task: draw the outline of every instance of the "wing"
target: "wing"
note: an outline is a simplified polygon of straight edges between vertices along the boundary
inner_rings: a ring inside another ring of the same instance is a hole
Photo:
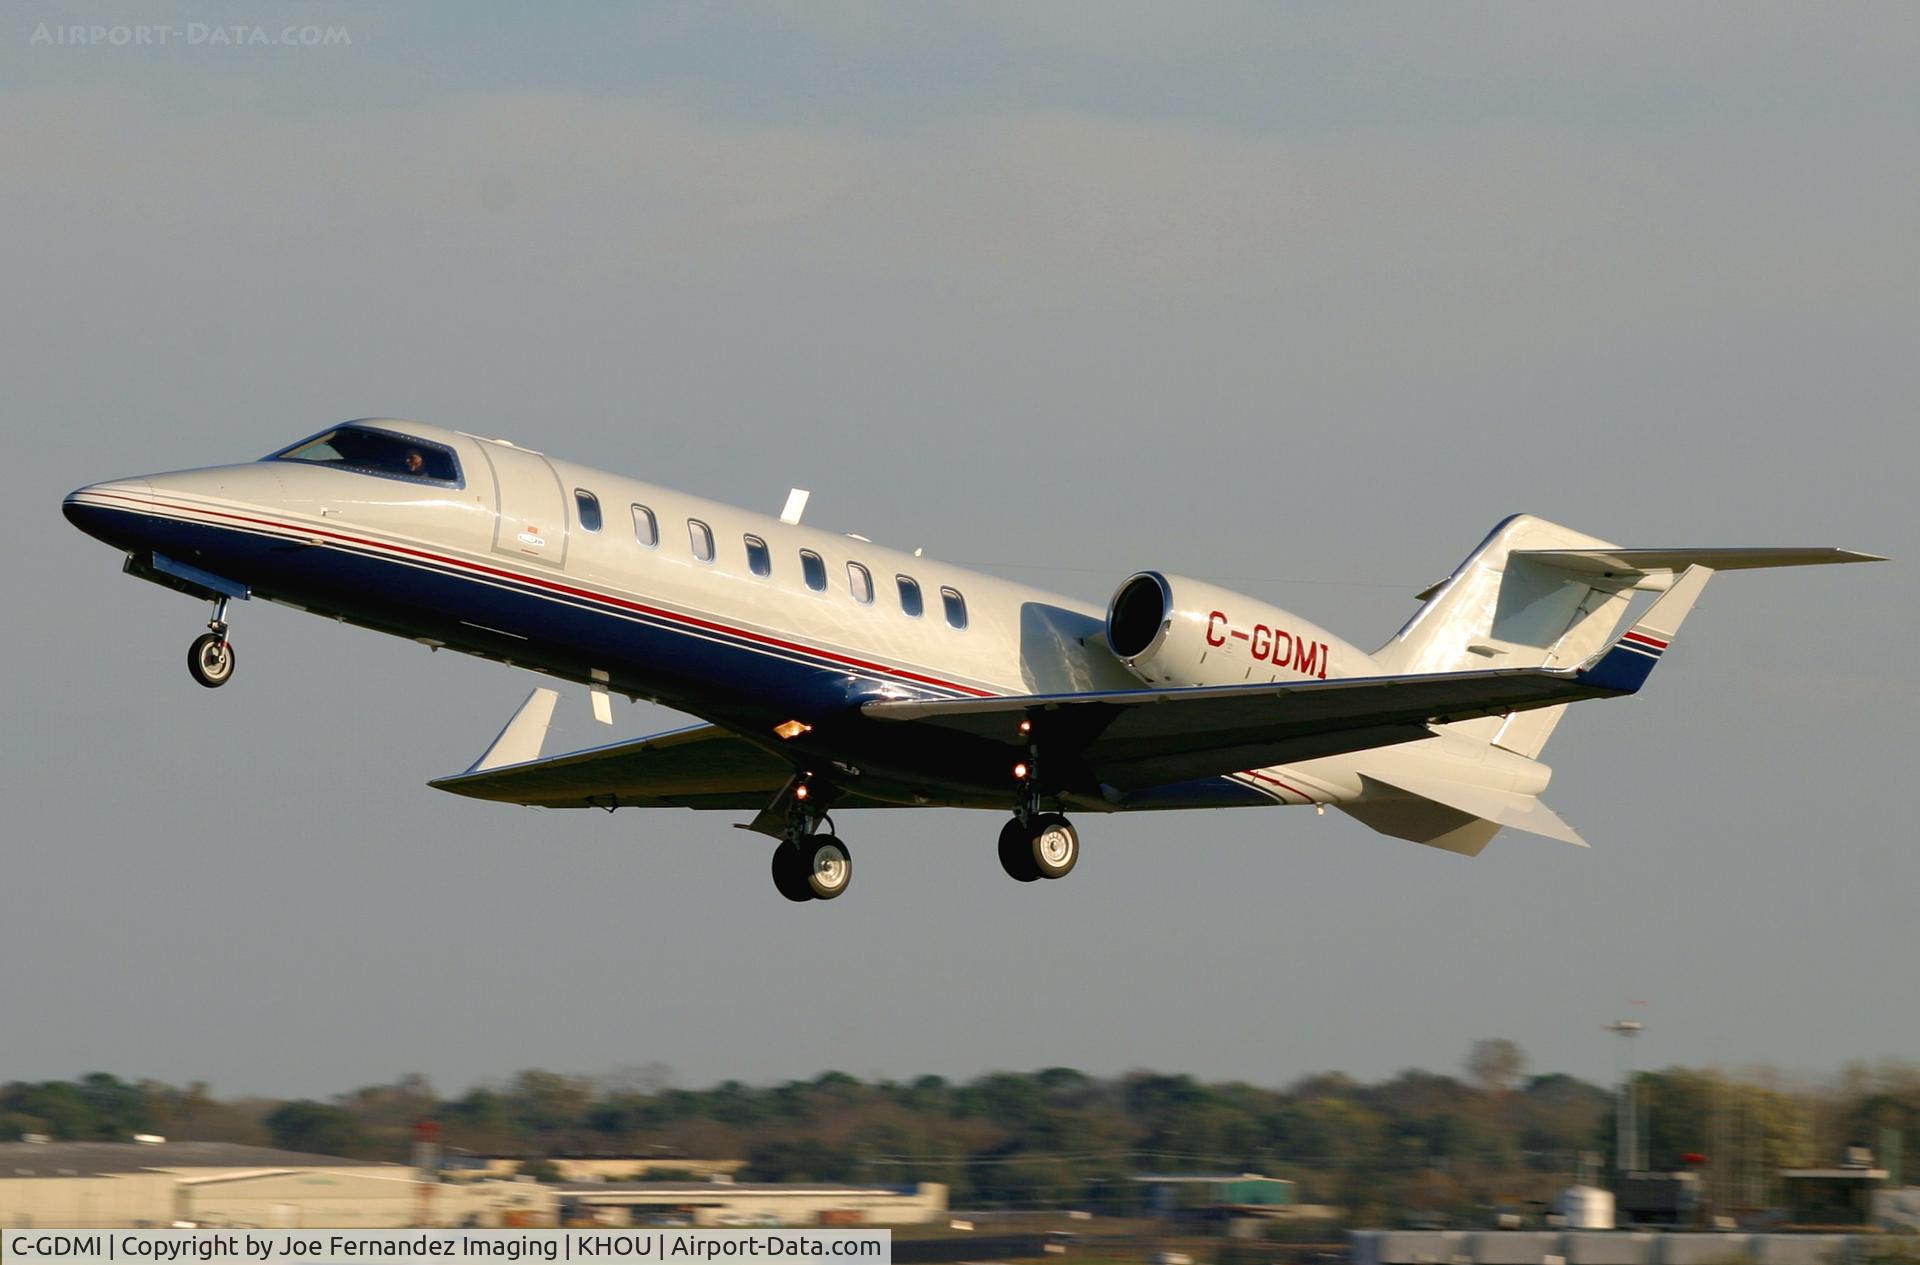
[[[429,782],[435,788],[479,799],[544,807],[679,807],[699,809],[761,809],[781,790],[793,773],[787,763],[731,731],[712,725],[698,726],[540,759],[483,767]]]
[[[1712,571],[1695,565],[1609,648],[1579,668],[1506,669],[1198,688],[1020,696],[982,699],[871,702],[862,711],[876,720],[922,723],[1018,747],[1018,721],[1032,719],[1042,738],[1042,760],[1064,752],[1089,781],[1123,791],[1199,777],[1288,763],[1429,737],[1432,725],[1638,691]]]

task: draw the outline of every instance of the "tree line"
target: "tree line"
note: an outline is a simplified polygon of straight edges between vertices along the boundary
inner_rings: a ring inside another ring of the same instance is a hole
[[[73,1081],[13,1082],[0,1089],[0,1138],[39,1133],[62,1139],[125,1139],[136,1133],[277,1146],[302,1151],[405,1162],[419,1121],[434,1120],[449,1152],[523,1157],[532,1176],[552,1175],[544,1155],[619,1155],[644,1160],[652,1178],[676,1176],[675,1159],[742,1159],[742,1180],[948,1184],[955,1208],[1080,1208],[1123,1215],[1141,1210],[1140,1172],[1255,1172],[1297,1181],[1299,1202],[1332,1204],[1367,1222],[1415,1209],[1455,1216],[1546,1200],[1571,1181],[1612,1168],[1616,1114],[1613,1091],[1561,1073],[1526,1075],[1524,1055],[1508,1040],[1477,1042],[1457,1076],[1412,1069],[1372,1084],[1326,1072],[1277,1088],[1146,1071],[1105,1078],[1062,1067],[953,1080],[934,1075],[869,1082],[837,1071],[769,1086],[728,1081],[702,1089],[679,1088],[659,1066],[594,1078],[536,1070],[445,1098],[417,1074],[324,1100],[216,1099],[204,1083],[182,1087],[94,1073]],[[1920,1064],[1854,1066],[1827,1083],[1798,1082],[1770,1073],[1673,1068],[1636,1077],[1643,1153],[1656,1171],[1698,1166],[1716,1206],[1761,1206],[1773,1197],[1772,1176],[1779,1166],[1833,1161],[1847,1143],[1920,1138]]]

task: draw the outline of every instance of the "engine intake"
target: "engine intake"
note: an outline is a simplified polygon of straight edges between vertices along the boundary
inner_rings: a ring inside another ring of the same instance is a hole
[[[1144,572],[1130,578],[1114,593],[1107,620],[1107,639],[1109,647],[1117,657],[1126,661],[1145,654],[1166,631],[1172,612],[1172,593],[1167,581],[1157,573]]]
[[[1137,678],[1150,685],[1197,686],[1350,675],[1373,671],[1370,657],[1324,630],[1281,609],[1203,581],[1144,570],[1121,583],[1109,603],[1105,631],[1108,648]]]

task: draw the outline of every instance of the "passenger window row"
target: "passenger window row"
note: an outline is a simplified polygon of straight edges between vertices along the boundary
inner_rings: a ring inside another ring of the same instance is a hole
[[[636,502],[630,506],[636,542],[647,549],[659,547],[659,525],[654,510]],[[699,563],[712,564],[716,558],[715,538],[709,525],[697,519],[688,519],[690,553]],[[742,537],[750,573],[759,578],[769,578],[772,573],[772,553],[765,539],[748,533]],[[876,598],[872,573],[860,562],[847,562],[848,592],[858,604],[871,605]],[[799,551],[803,580],[810,591],[825,593],[829,587],[826,563],[818,552],[804,549]],[[586,489],[574,489],[577,518],[583,531],[598,533],[604,525],[598,498]],[[918,581],[904,574],[895,576],[901,612],[911,618],[923,617],[925,605]],[[954,629],[966,629],[968,619],[964,595],[951,587],[941,587],[940,592],[945,620]]]

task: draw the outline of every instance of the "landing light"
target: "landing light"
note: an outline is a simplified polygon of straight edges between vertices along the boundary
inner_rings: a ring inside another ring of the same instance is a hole
[[[808,798],[810,794],[809,786],[802,784],[795,788],[793,797],[797,800],[804,800]]]
[[[774,727],[774,731],[782,740],[790,740],[811,731],[812,726],[794,719],[790,719]]]
[[[1013,767],[1013,775],[1016,780],[1022,780],[1026,779],[1029,773],[1029,766],[1024,762],[1018,762]]]

